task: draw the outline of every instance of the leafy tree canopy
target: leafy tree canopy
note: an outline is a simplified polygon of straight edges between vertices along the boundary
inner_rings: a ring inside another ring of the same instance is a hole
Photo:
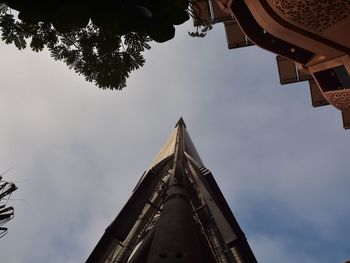
[[[93,82],[101,89],[123,89],[126,85],[126,80],[131,72],[143,66],[145,62],[142,52],[150,48],[149,43],[152,39],[158,42],[164,42],[174,37],[175,31],[174,25],[180,24],[189,19],[187,0],[77,0],[73,1],[61,0],[38,0],[34,1],[20,0],[0,0],[0,23],[1,39],[8,44],[12,43],[19,49],[24,49],[29,44],[32,50],[38,52],[46,47],[55,60],[63,60],[69,68],[84,76],[87,81]],[[18,11],[18,18],[13,15],[11,8]]]

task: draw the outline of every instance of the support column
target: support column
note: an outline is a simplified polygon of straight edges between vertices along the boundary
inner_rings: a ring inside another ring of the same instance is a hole
[[[181,176],[173,176],[170,181],[169,187],[167,191],[167,196],[163,204],[162,212],[161,214],[155,230],[155,234],[147,262],[157,263],[158,262],[186,262],[190,263],[197,262],[202,262],[201,257],[201,253],[199,247],[198,230],[193,217],[192,208],[190,204],[189,196],[187,190],[181,183]]]

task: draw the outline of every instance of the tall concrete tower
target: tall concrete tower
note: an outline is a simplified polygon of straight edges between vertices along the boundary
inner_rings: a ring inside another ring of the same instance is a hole
[[[187,132],[185,122],[180,118],[173,132],[151,166],[149,170],[145,172],[134,189],[130,198],[113,222],[109,226],[87,260],[88,263],[113,262],[178,262],[199,263],[214,262],[251,263],[257,262],[252,252],[244,234],[229,207],[212,174],[203,164]]]

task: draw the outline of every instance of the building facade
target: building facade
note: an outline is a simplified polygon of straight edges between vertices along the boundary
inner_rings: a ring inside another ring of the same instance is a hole
[[[322,1],[316,0],[191,0],[195,17],[195,25],[204,25],[218,23],[224,23],[228,46],[231,49],[255,45],[259,46],[276,54],[281,85],[303,81],[309,81],[312,105],[315,107],[331,105],[341,111],[343,119],[343,125],[345,129],[350,129],[350,34],[350,2],[339,0],[326,0]]]

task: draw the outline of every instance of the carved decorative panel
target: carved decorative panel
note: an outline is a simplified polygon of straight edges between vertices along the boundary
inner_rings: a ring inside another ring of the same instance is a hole
[[[267,0],[271,6],[278,13],[283,17],[287,19],[291,22],[297,25],[305,27],[309,29],[317,32],[321,32],[326,30],[345,20],[350,17],[350,0]]]
[[[350,90],[348,89],[344,90],[341,90],[324,92],[324,95],[331,104],[337,108],[343,111],[350,111]]]

